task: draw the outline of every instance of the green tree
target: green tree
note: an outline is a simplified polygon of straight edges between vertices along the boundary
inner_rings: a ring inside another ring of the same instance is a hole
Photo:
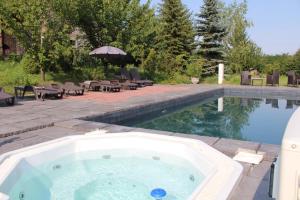
[[[295,54],[293,57],[294,57],[294,63],[293,61],[296,70],[299,72],[300,72],[300,48]]]
[[[49,70],[57,70],[57,65],[61,64],[63,67],[68,61],[68,57],[71,56],[72,52],[68,34],[69,32],[69,27],[65,25],[64,21],[54,12],[52,5],[52,1],[40,0],[12,0],[8,1],[0,1],[0,27],[9,32],[17,38],[17,39],[26,50],[27,58],[32,59],[34,63],[41,73],[41,79],[45,81],[45,72]]]
[[[249,37],[247,33],[247,28],[251,27],[252,23],[246,19],[247,9],[247,1],[245,0],[239,4],[235,1],[227,7],[223,7],[223,18],[224,24],[227,24],[227,33],[228,33],[224,39],[227,55],[226,59],[229,66],[230,70],[235,73],[240,72],[243,70],[249,70],[249,68],[253,68],[260,69],[261,65],[261,54],[262,56],[261,50]]]
[[[295,65],[295,56],[294,56],[287,54],[283,54],[279,55],[264,55],[262,58],[262,64],[264,68],[263,69],[265,73],[270,73],[274,70],[280,71],[281,74],[285,74],[287,71],[292,70],[297,70],[296,66]]]
[[[197,31],[197,35],[200,39],[199,46],[199,54],[206,60],[206,64],[205,68],[211,68],[217,65],[216,64],[224,62],[225,53],[224,50],[224,45],[223,40],[226,34],[226,28],[221,24],[221,20],[218,0],[204,0],[204,3],[202,7],[199,14],[197,14],[196,27]]]
[[[87,39],[92,47],[93,48],[97,48],[101,46],[108,45],[118,47],[133,55],[136,60],[142,61],[146,58],[150,51],[150,49],[154,47],[156,32],[156,22],[154,9],[150,9],[150,1],[142,5],[139,0],[73,0],[54,0],[56,4],[56,7],[67,21],[74,27],[79,27],[86,35]]]
[[[180,0],[163,0],[159,10],[159,30],[157,39],[158,43],[157,46],[163,57],[162,59],[170,61],[176,59],[182,58],[183,60],[179,62],[178,61],[175,63],[185,62],[191,54],[194,47],[194,43],[195,31],[194,31],[191,19],[191,15],[188,9],[184,6]],[[169,63],[164,70],[168,73],[174,72],[182,69],[182,65],[176,66]]]

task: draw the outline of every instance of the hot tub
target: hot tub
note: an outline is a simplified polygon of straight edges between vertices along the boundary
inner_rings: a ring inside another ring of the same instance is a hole
[[[7,153],[0,156],[0,199],[21,200],[42,200],[59,199],[90,200],[94,199],[109,200],[151,200],[155,199],[151,194],[156,188],[165,191],[166,195],[162,200],[204,200],[227,199],[240,178],[242,171],[242,166],[228,157],[199,140],[137,132],[109,134],[99,134],[102,132],[95,132],[91,134],[78,136],[70,136]]]

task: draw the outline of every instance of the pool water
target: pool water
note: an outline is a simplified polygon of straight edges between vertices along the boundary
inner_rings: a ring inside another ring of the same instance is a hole
[[[234,139],[254,141],[263,143],[280,144],[286,127],[290,117],[300,104],[299,101],[280,99],[261,99],[234,97],[223,97],[213,99],[200,103],[173,110],[164,110],[158,113],[155,113],[129,121],[118,123],[122,125],[151,129],[167,131],[183,133]]]
[[[186,200],[201,183],[205,176],[188,161],[177,157],[145,151],[123,150],[115,151],[77,153],[61,158],[61,159],[49,162],[37,167],[26,170],[9,192],[10,199],[17,200],[77,200],[153,200],[150,194],[153,189],[158,188],[162,188],[168,193],[164,200]]]

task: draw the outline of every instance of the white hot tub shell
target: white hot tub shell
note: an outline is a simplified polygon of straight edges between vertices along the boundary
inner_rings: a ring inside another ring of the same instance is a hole
[[[10,152],[0,156],[0,200],[9,199],[7,195],[22,172],[22,161],[26,160],[26,162],[33,166],[37,166],[43,163],[58,159],[69,154],[90,151],[98,151],[112,149],[128,149],[152,151],[181,157],[189,161],[205,175],[205,179],[196,189],[191,195],[188,200],[224,200],[229,198],[231,193],[239,181],[243,170],[242,165],[206,144],[198,140],[169,136],[137,132],[132,132],[108,134],[104,134],[100,131],[92,134],[77,136],[70,136]],[[16,181],[5,181],[9,178]]]
[[[283,200],[300,200],[300,108],[298,108],[292,116],[288,123],[282,142],[280,154],[275,164],[275,168],[273,177],[274,177],[272,184],[272,197],[276,199]]]

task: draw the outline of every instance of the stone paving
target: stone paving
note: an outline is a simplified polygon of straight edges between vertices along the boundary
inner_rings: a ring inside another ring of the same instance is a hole
[[[153,104],[179,98],[182,97],[215,90],[218,86],[205,86],[201,87],[187,86],[178,86],[174,87],[157,85],[157,86],[141,88],[135,91],[122,91],[118,93],[87,92],[84,96],[67,97],[62,100],[30,101],[18,101],[16,106],[10,107],[0,107],[0,138],[29,131],[51,126],[56,122],[72,119],[84,118],[93,116],[97,116],[127,109],[132,108],[140,107],[146,104]]]
[[[118,132],[139,131],[198,139],[203,141],[231,157],[241,148],[264,153],[264,159],[262,163],[258,165],[253,165],[242,163],[244,170],[242,179],[230,200],[271,199],[267,196],[269,180],[269,169],[273,160],[278,154],[280,147],[276,145],[258,143],[219,138],[183,134],[152,130],[148,130],[82,120],[82,119],[100,115],[104,116],[118,112],[133,109],[144,109],[144,105],[153,105],[152,107],[162,104],[167,105],[174,102],[179,103],[193,97],[210,95],[221,90],[223,94],[233,96],[249,96],[262,97],[266,96],[279,97],[283,97],[289,99],[300,99],[300,90],[296,88],[254,87],[229,86],[193,85],[167,86],[157,85],[156,86],[143,88],[136,91],[123,91],[120,93],[108,93],[90,92],[81,97],[67,97],[62,100],[56,100],[36,101],[32,100],[18,101],[17,105],[13,107],[5,107],[0,104],[0,154],[13,150],[47,141],[69,135],[82,134],[95,129],[102,129],[106,130],[110,133]]]

